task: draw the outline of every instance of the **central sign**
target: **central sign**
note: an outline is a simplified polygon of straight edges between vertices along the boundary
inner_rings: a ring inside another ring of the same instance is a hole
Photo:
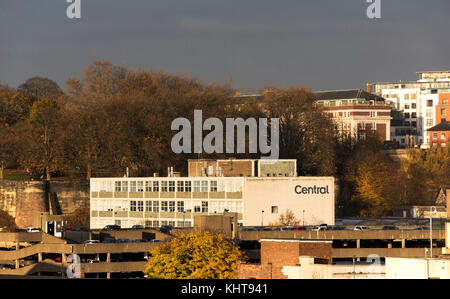
[[[295,193],[300,194],[329,194],[329,187],[328,185],[323,187],[318,187],[315,185],[312,187],[304,187],[300,185],[296,185],[295,188]]]

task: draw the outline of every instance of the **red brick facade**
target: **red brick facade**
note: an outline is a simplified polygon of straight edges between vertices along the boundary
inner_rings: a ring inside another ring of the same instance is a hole
[[[312,256],[324,260],[331,264],[332,259],[332,243],[329,241],[315,241],[293,240],[261,240],[261,262],[258,264],[251,264],[243,262],[238,262],[238,279],[286,279],[287,277],[283,274],[282,270],[284,266],[294,266],[299,264],[299,256]]]

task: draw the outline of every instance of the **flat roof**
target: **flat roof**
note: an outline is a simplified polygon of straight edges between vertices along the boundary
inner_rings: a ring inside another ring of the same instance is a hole
[[[303,240],[295,239],[260,239],[259,242],[267,241],[272,242],[286,242],[305,243],[332,243],[332,240],[315,240],[311,239],[309,240],[301,239]]]

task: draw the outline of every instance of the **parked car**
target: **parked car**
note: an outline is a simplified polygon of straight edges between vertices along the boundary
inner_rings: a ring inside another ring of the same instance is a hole
[[[154,239],[150,240],[150,242],[161,242],[161,240],[157,239]]]
[[[74,231],[73,230],[73,229],[69,227],[63,227],[63,231],[68,232]]]
[[[321,226],[316,226],[312,228],[312,231],[323,231],[327,230],[327,227],[324,227],[320,225]]]
[[[241,228],[240,231],[256,231],[256,228],[252,227],[244,227],[246,228]]]
[[[41,230],[40,228],[30,227],[29,227],[25,230],[28,232],[40,232]]]
[[[370,230],[370,228],[366,226],[356,226],[355,225],[354,230]]]
[[[130,241],[133,243],[138,243],[147,242],[147,240],[143,239],[137,239]]]
[[[165,225],[160,227],[160,232],[168,234],[170,234],[173,227],[169,225]]]
[[[104,238],[102,242],[100,243],[115,243],[115,239],[113,238]]]
[[[16,229],[11,230],[11,232],[17,232],[15,233],[20,232],[27,232],[27,230],[25,229],[16,228]]]
[[[281,227],[281,230],[284,231],[305,231],[309,229],[305,226],[284,226],[286,227]]]
[[[82,243],[87,244],[96,244],[101,242],[98,240],[87,240]]]
[[[102,229],[106,231],[112,231],[119,230],[122,228],[118,225],[107,225]]]
[[[129,243],[132,242],[128,239],[126,238],[122,238],[117,240],[116,239],[115,243]]]
[[[384,226],[380,229],[385,230],[398,230],[400,229],[395,226],[389,225],[391,226]]]
[[[78,227],[73,230],[79,232],[81,231],[84,232],[89,232],[89,229],[85,227]]]
[[[139,230],[144,229],[144,226],[140,225],[134,225],[130,228],[134,230]]]
[[[415,228],[415,230],[430,230],[430,228],[428,227],[419,227]]]

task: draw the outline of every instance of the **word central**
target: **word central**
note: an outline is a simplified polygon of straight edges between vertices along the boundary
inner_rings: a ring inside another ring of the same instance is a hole
[[[271,154],[261,158],[278,159],[279,153],[279,118],[271,118],[270,137],[270,146],[268,143],[268,126],[266,118],[260,118],[258,121],[252,117],[245,120],[241,118],[226,118],[226,153],[235,153],[235,140],[237,147],[237,153],[246,153],[246,128],[248,128],[248,143],[249,153],[258,153],[258,145],[260,154]],[[194,153],[200,153],[204,152],[209,154],[214,153],[224,153],[224,144],[223,140],[224,128],[222,121],[218,118],[208,118],[203,123],[201,110],[194,110],[194,128],[193,135],[194,139],[193,150]],[[192,153],[191,130],[191,124],[189,120],[185,118],[176,118],[171,125],[171,129],[180,131],[172,137],[171,143],[171,147],[174,153]],[[203,130],[211,131],[203,140]],[[235,139],[235,129],[237,133]]]
[[[295,185],[295,193],[300,194],[329,194],[329,188],[328,184],[326,187],[318,187],[314,185],[314,187],[302,187],[301,185],[297,185],[296,187]]]

